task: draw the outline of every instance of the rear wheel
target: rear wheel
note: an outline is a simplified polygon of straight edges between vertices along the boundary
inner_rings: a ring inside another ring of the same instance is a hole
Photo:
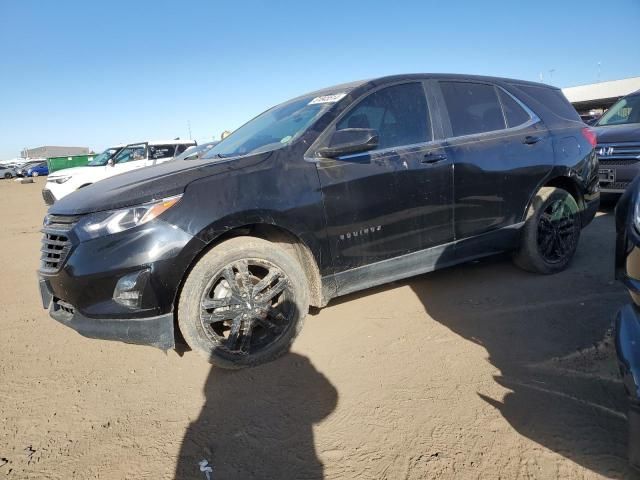
[[[253,366],[273,360],[286,352],[301,329],[308,310],[308,294],[305,275],[296,259],[284,250],[268,241],[252,237],[237,237],[222,243],[211,250],[201,258],[188,275],[179,298],[178,315],[179,328],[189,346],[203,355],[213,364],[219,367],[234,369]]]
[[[39,175],[40,174],[36,171],[32,172],[31,176],[34,177],[38,177]]]
[[[573,197],[565,190],[553,187],[542,187],[529,207],[526,220],[522,231],[521,246],[514,256],[514,261],[519,267],[532,272],[546,274],[556,273],[565,269],[573,258],[578,244],[581,227],[578,205]]]
[[[6,172],[4,175],[5,180],[6,179],[10,179],[12,178],[12,174],[10,172]]]

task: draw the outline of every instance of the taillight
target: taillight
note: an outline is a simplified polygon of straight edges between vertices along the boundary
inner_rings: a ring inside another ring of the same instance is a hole
[[[589,142],[592,147],[596,147],[597,143],[597,137],[595,131],[588,127],[586,127],[582,129],[582,134],[587,141]]]

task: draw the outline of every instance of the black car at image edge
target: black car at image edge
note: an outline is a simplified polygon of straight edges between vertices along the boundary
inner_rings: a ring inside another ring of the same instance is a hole
[[[625,305],[617,312],[614,325],[616,350],[620,372],[629,401],[628,417],[629,429],[629,461],[635,468],[640,469],[640,177],[636,177],[622,196],[616,206],[616,242],[615,269],[616,277],[628,288],[632,302]]]
[[[529,271],[547,274],[564,270],[574,255],[581,230],[593,219],[599,203],[598,170],[594,135],[557,88],[530,82],[489,77],[436,74],[410,74],[345,84],[301,96],[272,108],[245,124],[198,160],[169,162],[107,179],[69,195],[50,208],[44,222],[39,275],[42,300],[52,317],[86,336],[171,348],[182,340],[219,367],[236,368],[261,364],[286,352],[299,331],[310,306],[323,307],[331,298],[503,251],[512,251],[516,264]]]

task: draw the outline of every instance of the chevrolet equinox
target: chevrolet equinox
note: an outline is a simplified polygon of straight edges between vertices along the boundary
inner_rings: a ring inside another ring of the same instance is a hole
[[[529,271],[548,275],[565,269],[575,253],[581,230],[592,220],[599,203],[598,166],[594,148],[597,139],[557,88],[525,81],[464,75],[414,74],[387,77],[336,86],[292,99],[262,113],[231,134],[201,158],[169,162],[106,179],[62,198],[51,207],[44,221],[39,276],[41,299],[53,318],[86,336],[170,348],[183,341],[219,367],[237,368],[261,364],[285,353],[300,330],[310,306],[321,307],[334,297],[504,251],[511,251],[516,264]]]

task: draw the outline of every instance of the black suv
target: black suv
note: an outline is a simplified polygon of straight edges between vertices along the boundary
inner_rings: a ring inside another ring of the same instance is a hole
[[[576,250],[581,229],[591,221],[599,204],[598,171],[594,136],[558,89],[525,81],[473,76],[416,74],[394,76],[336,86],[287,101],[254,118],[198,159],[171,162],[104,180],[70,195],[52,206],[44,220],[40,285],[43,302],[53,318],[87,336],[172,348],[180,337],[216,365],[233,369],[263,363],[285,352],[301,328],[309,306],[323,307],[333,297],[499,252],[513,250],[516,263],[526,270],[548,274],[565,269]]]
[[[602,192],[618,194],[623,192],[640,171],[640,90],[621,99],[610,108],[598,121],[595,125],[595,131],[597,135],[598,143],[596,150],[600,164],[600,183]]]

